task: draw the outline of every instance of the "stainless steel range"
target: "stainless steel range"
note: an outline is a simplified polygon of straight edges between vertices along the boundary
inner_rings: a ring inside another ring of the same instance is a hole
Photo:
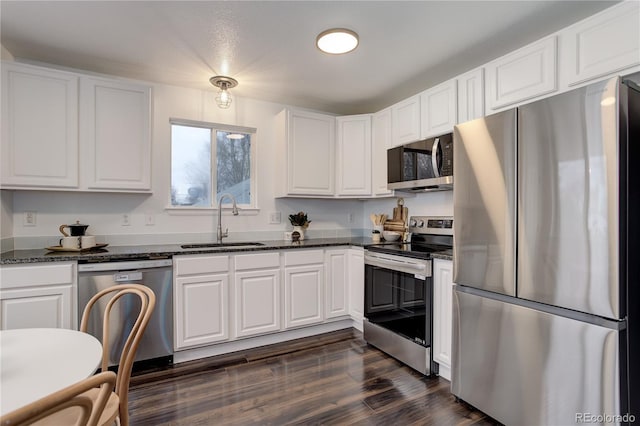
[[[367,247],[365,254],[365,307],[364,338],[369,343],[425,375],[430,375],[437,372],[437,364],[433,363],[431,347],[432,339],[433,295],[432,272],[432,254],[438,252],[451,252],[453,243],[453,221],[451,217],[429,217],[418,216],[410,218],[410,229],[411,241],[404,243],[385,243]]]

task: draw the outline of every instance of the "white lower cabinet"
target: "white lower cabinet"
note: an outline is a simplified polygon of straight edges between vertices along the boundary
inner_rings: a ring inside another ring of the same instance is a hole
[[[284,253],[284,314],[285,328],[321,323],[324,319],[323,305],[324,291],[324,250],[295,250]]]
[[[0,326],[2,330],[34,327],[43,328],[61,328],[72,329],[77,327],[77,309],[76,304],[77,282],[76,263],[54,263],[19,265],[8,265],[0,267]]]
[[[360,248],[351,248],[348,252],[349,278],[348,277],[349,287],[349,313],[355,324],[355,327],[362,332],[362,324],[364,317],[364,249]]]
[[[453,290],[452,274],[453,270],[452,261],[439,259],[434,259],[433,264],[434,297],[433,300],[434,323],[433,332],[433,358],[439,365],[439,374],[444,378],[450,380],[451,376],[451,356],[452,322],[452,288]]]
[[[251,347],[254,340],[261,346],[266,338],[277,339],[286,334],[298,336],[307,333],[345,328],[353,320],[353,326],[362,331],[364,296],[364,249],[360,247],[328,247],[250,252],[238,254],[206,254],[174,256],[174,348],[184,354],[202,353],[203,349],[224,353],[226,347],[241,348]]]
[[[270,252],[268,253],[238,255],[234,257],[235,268],[234,275],[234,287],[235,337],[247,337],[281,330],[281,320],[280,261],[278,252]]]
[[[229,339],[229,256],[194,255],[174,257],[174,277],[175,333],[175,349],[182,349],[214,343]]]
[[[347,249],[329,249],[325,251],[325,268],[326,272],[325,289],[325,319],[334,318],[349,315],[349,304],[348,281],[349,277]]]

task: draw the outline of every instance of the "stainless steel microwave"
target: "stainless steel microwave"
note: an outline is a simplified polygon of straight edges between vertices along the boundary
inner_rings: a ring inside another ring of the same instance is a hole
[[[388,189],[403,191],[421,192],[428,191],[453,190],[453,133],[443,135],[396,147],[387,151],[387,157]]]

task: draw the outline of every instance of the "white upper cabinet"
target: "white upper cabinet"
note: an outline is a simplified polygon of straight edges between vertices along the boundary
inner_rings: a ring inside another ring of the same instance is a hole
[[[2,62],[2,188],[130,192],[149,192],[151,183],[151,88],[147,86],[116,80],[99,79],[76,73],[65,72],[13,62]]]
[[[552,36],[527,46],[493,61],[486,65],[487,77],[486,88],[486,95],[489,109],[494,110],[535,98],[539,96],[557,91],[556,36]]]
[[[576,85],[599,77],[603,77],[640,64],[640,3],[636,1],[628,1],[604,11],[579,23],[568,28],[562,32],[561,45],[561,59],[564,65],[562,75],[563,81],[570,86]]]
[[[483,68],[478,68],[457,77],[457,95],[458,123],[462,123],[474,119],[484,117],[484,72]]]
[[[279,169],[280,176],[278,178],[280,188],[276,192],[278,196],[296,195],[305,196],[334,196],[335,168],[335,117],[327,115],[289,109],[285,109],[277,116],[277,128],[278,132],[277,141],[280,147],[279,154],[284,157],[286,166]]]
[[[393,146],[397,146],[419,140],[421,135],[420,128],[421,123],[420,116],[420,96],[416,95],[391,106],[392,122],[392,142]]]
[[[374,196],[385,196],[392,195],[394,191],[387,189],[387,183],[388,179],[387,172],[387,150],[392,147],[392,130],[391,109],[387,108],[373,115],[372,120],[372,190]]]
[[[151,111],[151,90],[149,86],[91,78],[81,78],[81,107],[80,111],[81,133],[85,155],[81,164],[82,183],[89,189],[128,190],[151,190],[151,139],[150,135]]]
[[[14,63],[2,62],[2,187],[42,187],[52,189],[78,188],[78,76],[65,72],[50,70]]]
[[[337,161],[338,165],[337,176],[337,195],[354,195],[367,196],[371,195],[371,187],[372,175],[371,168],[372,160],[371,115],[365,115],[345,116],[337,118]]]
[[[457,101],[456,80],[453,79],[425,91],[420,94],[420,98],[421,104],[420,109],[421,113],[420,138],[422,139],[447,133],[452,132],[454,127],[457,122]]]

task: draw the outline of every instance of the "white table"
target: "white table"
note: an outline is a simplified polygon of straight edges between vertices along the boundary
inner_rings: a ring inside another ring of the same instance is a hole
[[[0,331],[0,415],[7,413],[92,375],[100,365],[102,354],[102,347],[99,341],[91,335],[73,330],[50,328],[30,328]]]

